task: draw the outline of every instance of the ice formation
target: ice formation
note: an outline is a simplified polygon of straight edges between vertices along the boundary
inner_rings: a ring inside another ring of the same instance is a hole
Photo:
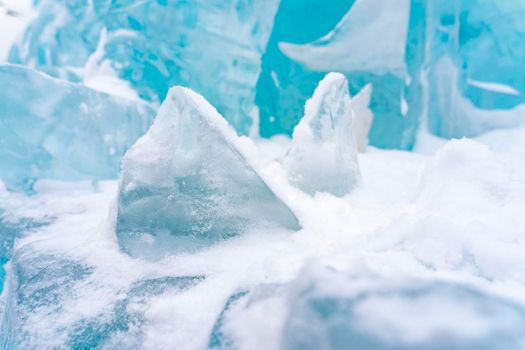
[[[403,108],[406,87],[405,46],[408,25],[409,1],[403,1],[384,4],[374,0],[358,1],[349,1],[311,2],[330,7],[323,16],[311,16],[312,10],[309,5],[292,7],[297,2],[284,0],[276,17],[275,27],[267,51],[263,59],[263,69],[258,85],[256,100],[260,111],[260,127],[263,137],[283,132],[290,133],[302,114],[302,106],[325,74],[332,71],[340,71],[346,74],[351,94],[355,94],[367,84],[372,83],[374,87],[370,105],[375,117],[370,134],[371,145],[387,148],[411,149],[415,141],[419,117],[417,113],[407,115]],[[312,33],[312,27],[317,29],[316,36],[307,34]],[[327,23],[327,18],[333,21]]]
[[[119,98],[95,91],[78,84],[69,83],[52,78],[28,68],[14,65],[1,65],[0,70],[0,176],[9,189],[30,189],[35,180],[43,178],[59,180],[94,180],[115,178],[118,176],[120,160],[125,152],[147,129],[153,118],[154,111],[144,103]]]
[[[205,280],[203,276],[146,278],[132,283],[128,286],[122,285],[114,289],[102,286],[96,277],[97,267],[55,251],[46,251],[45,244],[27,244],[18,251],[13,259],[8,284],[8,293],[0,337],[0,341],[3,346],[10,349],[43,347],[48,348],[109,348],[113,347],[140,348],[144,337],[143,331],[144,306],[147,300],[166,293],[179,294]],[[71,311],[83,307],[81,299],[88,298],[85,285],[90,293],[97,293],[96,287],[105,291],[104,297],[109,299],[110,304],[106,308],[90,310],[71,315]],[[41,323],[41,316],[49,323],[44,327],[34,326]],[[125,298],[118,297],[118,293],[124,293]]]
[[[524,348],[525,307],[480,288],[454,281],[405,278],[382,278],[361,273],[354,276],[332,269],[310,264],[301,272],[296,280],[286,285],[260,285],[250,292],[236,293],[227,302],[210,340],[211,348],[222,349],[235,347],[248,348],[256,344],[263,344],[269,348],[292,349],[472,349],[484,348],[489,349],[511,348],[520,349]],[[264,327],[266,332],[259,332],[260,327]]]
[[[344,196],[356,185],[360,177],[356,146],[356,140],[353,119],[360,119],[360,129],[370,116],[356,117],[356,112],[352,108],[352,104],[348,90],[348,82],[342,74],[336,73],[330,73],[322,80],[311,99],[307,101],[305,108],[305,114],[294,131],[292,147],[285,157],[284,164],[289,173],[291,183],[307,193],[326,192],[339,196]],[[368,132],[365,127],[361,132]],[[360,136],[361,141],[367,136]]]
[[[236,235],[260,225],[276,226],[294,230],[300,228],[297,219],[287,206],[281,201],[253,168],[243,152],[242,142],[220,114],[201,96],[186,88],[174,87],[170,91],[158,114],[152,127],[127,153],[123,161],[116,228],[120,244],[123,250],[134,256],[158,259],[169,253],[186,251]]]
[[[254,2],[246,0],[231,0],[222,2],[196,1],[143,1],[138,3],[126,1],[70,2],[47,0],[37,2],[38,16],[30,23],[22,41],[13,48],[10,58],[11,62],[29,64],[59,77],[80,80],[98,75],[97,70],[107,71],[107,67],[111,68],[117,76],[129,82],[143,99],[157,101],[163,101],[169,87],[175,85],[187,86],[202,94],[216,106],[241,133],[247,134],[252,122],[249,116],[254,106],[255,85],[259,75],[261,58],[270,34],[279,1]],[[89,71],[82,71],[89,65]]]

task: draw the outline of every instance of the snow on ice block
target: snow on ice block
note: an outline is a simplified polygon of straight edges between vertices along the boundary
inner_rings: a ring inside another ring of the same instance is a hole
[[[285,157],[284,164],[288,171],[291,183],[307,193],[326,192],[339,196],[343,196],[351,191],[360,178],[356,147],[356,139],[353,128],[353,119],[358,122],[360,131],[367,134],[370,123],[371,114],[366,113],[361,115],[354,113],[353,106],[348,89],[348,82],[342,74],[336,73],[330,73],[322,80],[311,99],[307,101],[304,116],[294,131],[292,147]],[[366,135],[360,135],[360,140],[366,139]],[[361,107],[362,102],[360,97],[357,104]],[[368,95],[370,88],[363,92]]]
[[[219,320],[220,328],[213,331],[215,348],[251,348],[259,344],[266,348],[290,350],[324,349],[343,350],[379,349],[384,350],[404,349],[411,350],[421,349],[430,350],[457,349],[465,350],[484,349],[522,349],[525,345],[525,308],[519,303],[493,294],[481,288],[449,281],[395,277],[385,278],[360,273],[354,276],[313,264],[308,264],[295,280],[285,285],[261,285],[241,297],[232,296]]]
[[[39,241],[21,247],[14,255],[8,277],[7,301],[0,330],[0,343],[5,349],[52,348],[90,349],[97,348],[139,348],[143,346],[146,323],[144,314],[151,300],[164,294],[171,295],[185,291],[203,281],[204,276],[170,276],[142,279],[128,284],[125,278],[123,283],[113,283],[105,279],[107,270],[99,271],[100,267],[70,256],[65,252],[49,250]],[[101,298],[105,304],[100,307]]]
[[[237,235],[255,226],[264,225],[277,226],[295,230],[300,227],[294,214],[274,193],[257,173],[243,154],[242,141],[217,111],[201,96],[186,88],[176,87],[171,89],[148,133],[144,136],[128,151],[123,160],[116,229],[121,248],[131,255],[157,260],[168,253],[187,251],[228,237]]]
[[[36,179],[43,178],[61,180],[105,179],[118,177],[120,160],[128,148],[147,130],[153,119],[154,113],[153,109],[140,102],[128,100],[92,90],[81,85],[58,80],[28,68],[15,65],[0,65],[0,176],[10,189],[24,189],[29,190]]]
[[[355,2],[352,7],[331,32],[316,41],[301,45],[281,42],[280,46],[285,55],[303,64],[314,71],[326,71],[335,70],[344,72],[361,71],[367,71],[379,74],[390,72],[403,76],[405,65],[405,41],[408,28],[409,0],[401,0],[394,2],[385,2],[381,0],[361,0]]]
[[[518,304],[489,294],[476,288],[450,282],[404,279],[384,279],[353,280],[333,271],[323,270],[304,274],[295,283],[288,316],[285,323],[283,335],[283,349],[395,349],[482,349],[522,348],[525,344],[525,309]]]
[[[15,240],[26,234],[32,230],[49,223],[45,221],[37,221],[25,218],[20,219],[16,221],[10,221],[3,212],[4,211],[0,210],[0,295],[2,291],[4,283],[5,275],[4,265],[11,259]]]

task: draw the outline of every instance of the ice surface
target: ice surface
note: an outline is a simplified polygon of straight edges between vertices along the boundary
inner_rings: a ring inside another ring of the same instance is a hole
[[[308,263],[296,279],[287,285],[261,285],[242,295],[233,294],[221,315],[220,331],[214,333],[221,340],[214,342],[216,348],[248,348],[255,344],[262,344],[273,349],[462,349],[468,350],[512,348],[521,349],[525,348],[525,308],[520,304],[493,294],[483,289],[454,281],[392,277],[386,279],[361,273],[354,275]]]
[[[360,178],[359,167],[357,158],[356,141],[353,120],[359,118],[359,126],[362,132],[368,132],[365,125],[371,116],[367,115],[357,117],[357,113],[362,111],[354,111],[348,89],[348,82],[342,74],[336,73],[330,73],[321,81],[312,98],[306,103],[304,116],[294,131],[292,147],[285,157],[284,164],[289,173],[291,183],[307,193],[326,192],[339,196],[344,196],[356,185]],[[366,135],[359,138],[366,139]]]
[[[293,292],[289,295],[290,307],[283,332],[282,349],[451,349],[490,349],[513,348],[520,349],[525,347],[525,310],[522,306],[491,295],[481,290],[460,284],[440,281],[412,280],[348,279],[331,271],[307,271],[292,288]]]
[[[250,115],[254,107],[255,85],[260,72],[261,58],[270,34],[279,1],[275,0],[254,3],[248,0],[208,1],[142,1],[138,3],[124,0],[73,3],[53,0],[44,0],[37,3],[37,16],[29,25],[22,41],[12,49],[11,62],[33,65],[53,75],[74,80],[91,79],[98,74],[105,74],[109,66],[119,78],[129,82],[142,98],[154,101],[163,101],[169,87],[175,85],[187,86],[199,92],[214,104],[242,134],[248,133],[252,122]]]
[[[157,259],[168,253],[185,251],[239,234],[255,226],[262,225],[278,226],[294,230],[299,228],[297,219],[287,206],[279,199],[252,167],[242,151],[243,145],[235,132],[210,104],[201,96],[186,88],[176,87],[171,89],[151,129],[128,151],[123,161],[116,228],[121,247],[131,255]]]
[[[45,221],[40,222],[23,218],[15,222],[10,222],[9,219],[5,218],[1,210],[0,213],[0,295],[4,287],[5,274],[4,265],[11,259],[15,240],[20,238],[30,230],[45,224]]]
[[[123,290],[113,289],[105,289],[106,296],[110,301],[110,306],[92,314],[82,309],[82,298],[89,300],[84,290],[97,285],[96,267],[74,259],[60,252],[46,251],[39,243],[26,245],[17,251],[12,263],[8,286],[6,307],[0,340],[4,347],[12,349],[21,348],[33,348],[43,346],[47,348],[72,348],[76,349],[95,348],[141,348],[144,336],[143,331],[144,313],[148,299],[167,293],[179,293],[196,285],[205,279],[201,276],[189,277],[167,277],[143,279],[132,284]],[[46,327],[36,326],[45,321]]]
[[[13,65],[0,65],[0,176],[10,189],[23,189],[30,190],[35,180],[42,178],[64,180],[94,180],[118,177],[120,159],[128,148],[146,131],[153,119],[154,110],[144,103],[119,98],[95,91],[80,85],[55,79],[25,67]]]

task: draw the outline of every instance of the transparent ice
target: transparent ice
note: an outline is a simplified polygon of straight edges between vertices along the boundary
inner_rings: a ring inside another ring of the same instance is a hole
[[[311,99],[307,101],[305,108],[305,114],[294,131],[292,145],[284,160],[284,164],[288,171],[291,183],[307,193],[326,192],[339,196],[343,196],[351,191],[360,178],[359,166],[357,158],[356,139],[353,121],[359,119],[365,119],[371,115],[357,116],[357,111],[353,110],[348,89],[348,82],[342,74],[336,73],[329,73],[320,83]],[[359,125],[366,124],[362,120]],[[369,130],[365,130],[366,136]]]
[[[201,96],[186,88],[174,87],[170,91],[149,131],[128,151],[123,160],[116,227],[120,246],[131,255],[153,259],[158,259],[169,253],[191,250],[241,233],[257,226],[276,226],[294,230],[300,228],[294,214],[276,195],[254,169],[243,152],[242,141],[217,111]]]

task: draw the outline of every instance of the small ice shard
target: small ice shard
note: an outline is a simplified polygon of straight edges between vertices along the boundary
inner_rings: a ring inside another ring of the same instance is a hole
[[[332,31],[325,36],[311,43],[301,45],[285,43],[279,45],[283,53],[293,59],[316,71],[338,71],[345,72],[364,71],[382,74],[389,72],[394,72],[401,77],[405,70],[405,45],[408,27],[409,9],[409,0],[390,1],[376,0],[358,0]]]
[[[55,79],[31,69],[15,65],[0,65],[0,176],[9,189],[30,189],[32,184],[36,179],[43,178],[61,180],[94,180],[118,177],[120,160],[124,153],[147,129],[153,120],[154,112],[148,105],[98,92],[81,85]]]
[[[284,164],[287,169],[291,183],[307,193],[326,192],[339,196],[343,196],[350,192],[360,179],[360,173],[357,157],[356,142],[352,122],[353,116],[352,103],[348,89],[348,82],[342,74],[336,73],[329,73],[320,83],[311,99],[306,102],[304,116],[294,131],[292,145],[284,160]],[[354,104],[361,107],[370,91],[368,88],[364,93]],[[360,128],[364,128],[369,115],[365,115],[360,122]]]
[[[369,142],[369,134],[373,119],[373,114],[369,107],[372,91],[372,84],[367,84],[360,92],[351,99],[351,108],[353,112],[353,128],[356,139],[356,144],[358,152],[365,152]]]
[[[122,173],[119,196],[116,230],[121,248],[130,255],[152,259],[158,259],[169,253],[191,250],[240,233],[257,225],[277,226],[295,230],[300,227],[294,214],[272,191],[253,168],[243,154],[241,142],[235,132],[215,109],[201,96],[187,88],[173,87],[169,92],[150,130],[128,151],[123,160]]]

